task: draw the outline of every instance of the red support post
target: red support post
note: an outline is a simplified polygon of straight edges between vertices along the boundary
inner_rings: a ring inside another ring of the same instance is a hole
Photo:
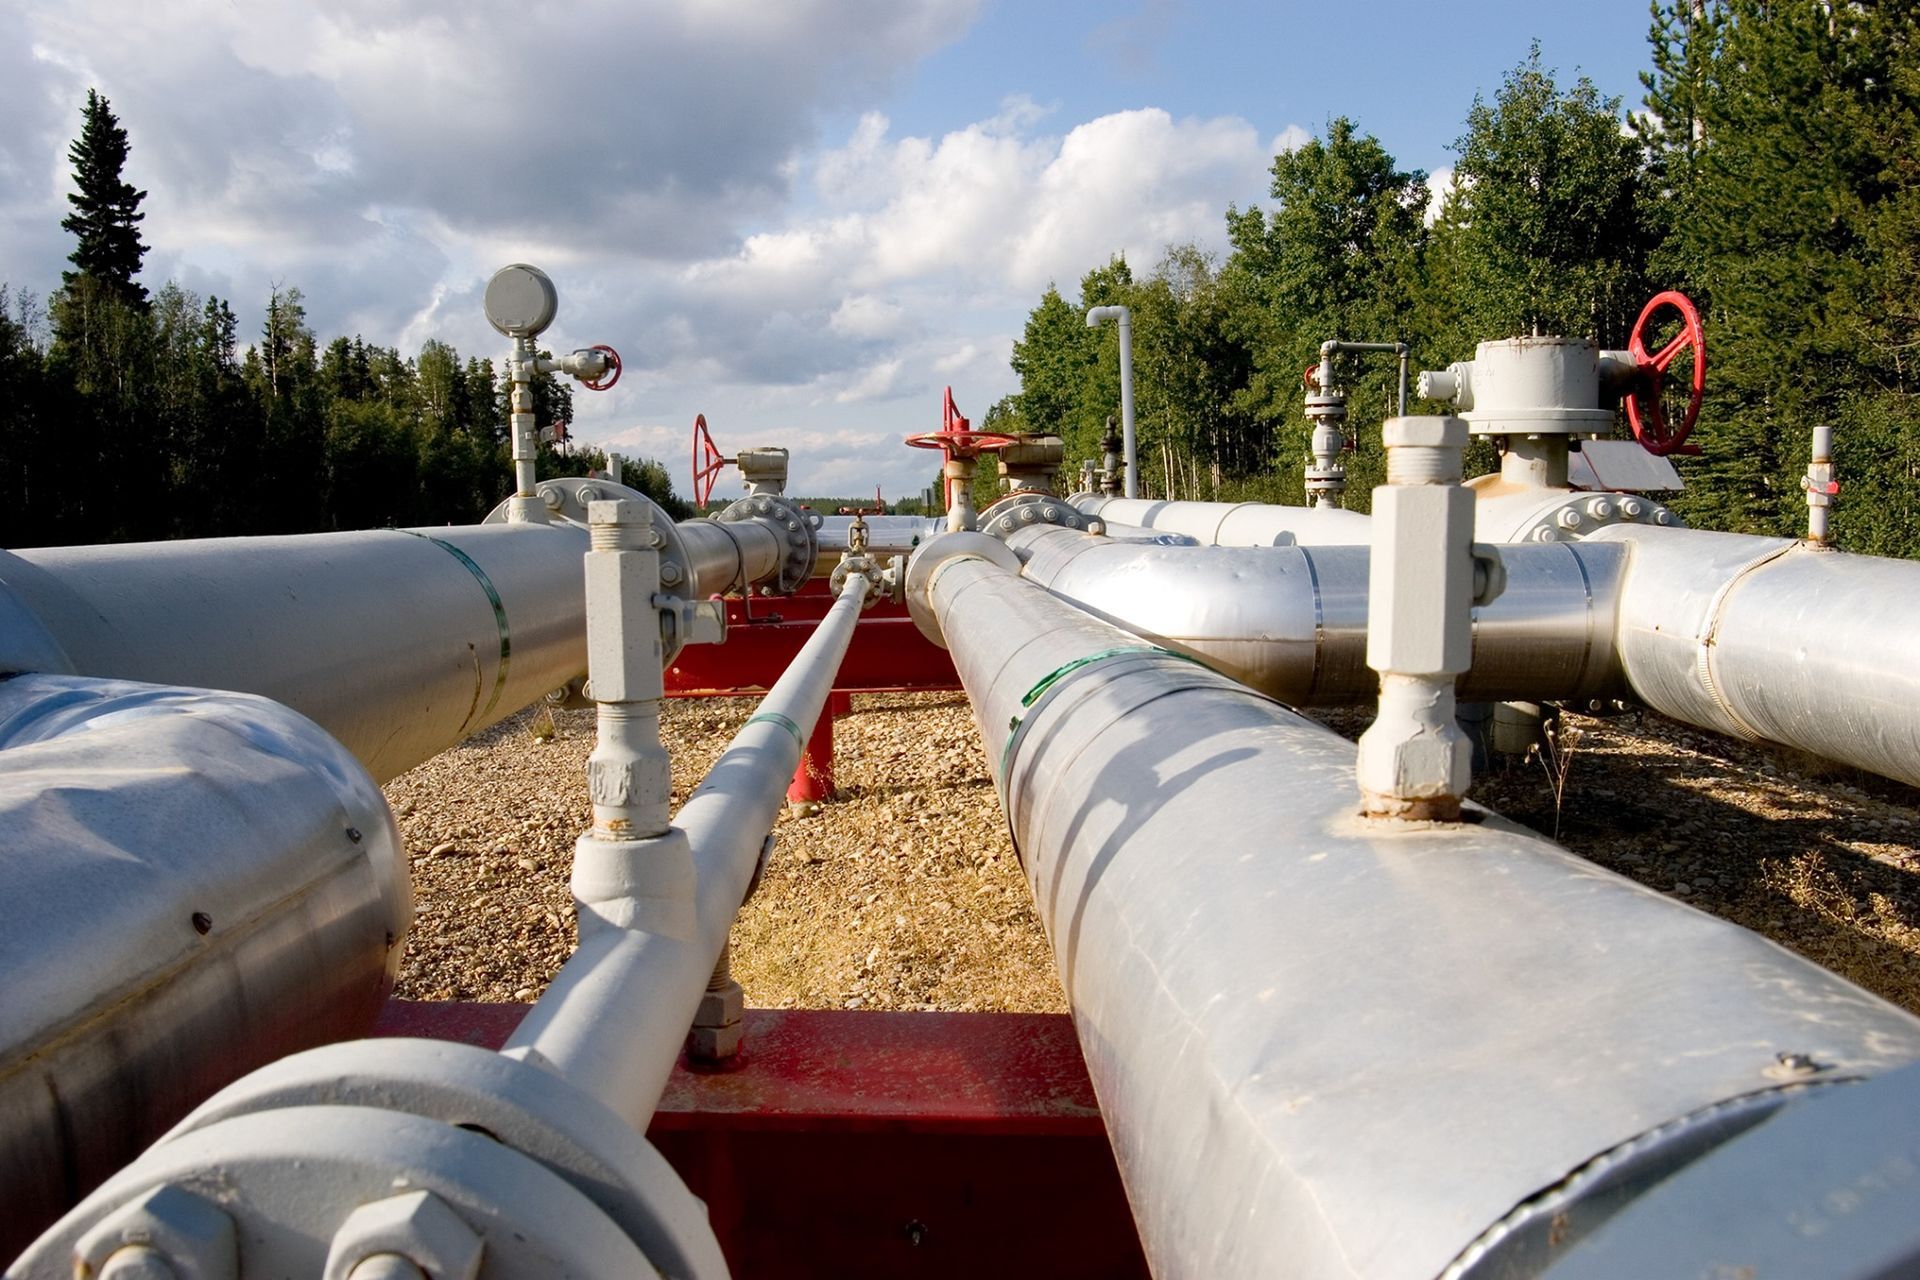
[[[834,794],[833,751],[833,722],[836,717],[851,712],[851,694],[834,692],[829,694],[827,702],[809,738],[787,793],[788,802],[798,804],[815,804],[831,799]]]

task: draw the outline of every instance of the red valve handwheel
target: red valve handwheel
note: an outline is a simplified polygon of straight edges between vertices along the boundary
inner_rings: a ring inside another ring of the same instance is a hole
[[[599,391],[610,390],[618,381],[622,371],[622,363],[616,350],[609,345],[597,344],[588,349],[606,353],[609,361],[609,372],[599,381],[582,380],[584,385],[588,390]]]
[[[1651,453],[1662,456],[1674,453],[1698,454],[1699,448],[1684,444],[1698,418],[1701,407],[1707,363],[1702,326],[1697,309],[1686,296],[1676,291],[1664,291],[1649,300],[1632,329],[1628,350],[1640,371],[1639,383],[1624,398],[1627,415],[1636,439]],[[1677,423],[1669,422],[1664,401],[1666,371],[1679,355],[1691,348],[1693,355],[1690,393],[1684,414]],[[1664,305],[1679,310],[1683,323],[1681,332],[1655,353],[1649,354],[1646,343],[1650,320]]]
[[[692,442],[692,489],[695,506],[703,508],[709,503],[718,473],[731,461],[714,446],[703,413],[697,415],[693,425]]]
[[[904,442],[915,447],[940,449],[951,459],[976,458],[982,453],[996,451],[1018,443],[1018,438],[999,433],[971,431],[969,419],[959,413],[949,386],[943,401],[943,423],[941,431],[907,436]]]
[[[1303,373],[1303,384],[1307,390],[1314,390],[1316,378],[1320,366],[1317,362],[1306,367]]]

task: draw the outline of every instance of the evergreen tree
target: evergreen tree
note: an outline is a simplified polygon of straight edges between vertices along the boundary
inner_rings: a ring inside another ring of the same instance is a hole
[[[144,305],[148,294],[135,280],[146,250],[137,227],[145,215],[138,207],[146,194],[123,180],[122,171],[130,150],[127,135],[110,109],[109,101],[90,88],[83,112],[83,131],[69,148],[77,192],[67,197],[75,211],[63,220],[62,227],[79,241],[70,259],[78,270],[63,273],[63,281],[70,286],[82,275],[99,282],[115,297],[137,305]]]

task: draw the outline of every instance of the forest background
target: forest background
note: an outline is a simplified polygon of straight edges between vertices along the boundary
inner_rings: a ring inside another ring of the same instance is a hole
[[[1438,195],[1346,116],[1272,163],[1271,206],[1225,209],[1231,249],[1223,259],[1177,244],[1148,272],[1098,251],[1074,293],[1048,288],[1012,351],[1020,388],[982,414],[982,429],[1061,434],[1071,467],[1090,457],[1119,400],[1116,332],[1086,327],[1086,308],[1116,302],[1131,307],[1143,492],[1191,498],[1299,502],[1309,426],[1301,413],[1302,375],[1325,339],[1409,342],[1418,368],[1469,358],[1477,341],[1534,333],[1572,334],[1622,348],[1644,301],[1662,288],[1686,291],[1704,314],[1710,367],[1694,457],[1676,458],[1688,488],[1672,504],[1697,526],[1788,534],[1804,522],[1799,482],[1813,425],[1834,423],[1844,492],[1834,523],[1842,546],[1883,555],[1920,555],[1920,429],[1914,361],[1920,350],[1920,9],[1905,1],[1654,0],[1642,106],[1630,112],[1582,79],[1564,87],[1534,53],[1466,112],[1451,186]],[[90,94],[75,146],[74,269],[47,301],[0,288],[0,546],[471,522],[505,496],[505,394],[494,364],[432,341],[410,357],[353,336],[322,341],[308,328],[297,287],[275,290],[260,335],[242,351],[229,304],[167,284],[150,294],[138,284],[140,196],[119,178],[129,143],[106,101]],[[1363,510],[1381,471],[1378,423],[1392,410],[1392,362],[1348,361],[1340,370],[1352,413],[1349,504]],[[629,462],[625,478],[683,513],[664,464]],[[571,389],[547,379],[535,391],[543,429],[571,419]],[[543,448],[542,474],[580,473],[601,458]]]

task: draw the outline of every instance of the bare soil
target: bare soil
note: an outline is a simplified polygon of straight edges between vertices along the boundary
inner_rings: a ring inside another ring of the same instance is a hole
[[[1051,1011],[1065,1008],[1047,944],[1006,831],[971,713],[963,695],[861,695],[837,727],[837,798],[812,816],[783,815],[773,865],[734,931],[734,972],[757,1007]],[[1567,716],[1553,754],[1496,765],[1475,781],[1474,798],[1605,866],[1762,934],[1920,1014],[1920,792],[1819,761],[1752,747],[1642,713],[1604,719]],[[583,767],[593,739],[593,713],[534,711],[519,716],[397,778],[386,788],[409,846],[419,909],[397,993],[410,999],[533,1000],[573,947],[572,907],[567,886],[573,840],[589,821]],[[662,733],[674,758],[676,799],[684,798],[753,709],[750,699],[669,702]],[[1351,737],[1366,724],[1363,715],[1334,712],[1323,719]]]

